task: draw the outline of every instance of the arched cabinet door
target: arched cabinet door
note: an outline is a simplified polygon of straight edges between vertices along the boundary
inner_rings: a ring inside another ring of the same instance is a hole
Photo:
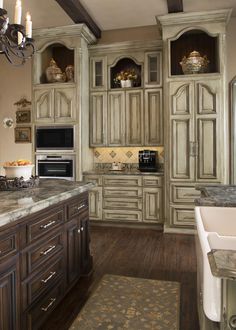
[[[54,93],[53,89],[45,88],[36,88],[34,91],[34,96],[35,122],[40,122],[44,123],[54,122],[54,110],[53,105]]]
[[[63,87],[59,87],[55,88],[54,93],[54,102],[55,106],[54,107],[55,118],[55,122],[59,122],[74,121],[76,118],[76,101],[75,90],[73,87],[65,88],[65,86],[61,86]]]

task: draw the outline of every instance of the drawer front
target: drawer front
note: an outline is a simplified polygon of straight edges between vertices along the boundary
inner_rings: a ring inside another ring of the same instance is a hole
[[[103,189],[103,197],[124,197],[122,198],[134,197],[139,198],[137,197],[142,197],[142,188],[128,187],[122,187],[118,189],[115,187],[107,187]]]
[[[2,258],[7,258],[13,256],[18,252],[19,246],[19,237],[18,233],[14,232],[9,235],[9,233],[7,234],[3,234],[3,236],[1,232],[0,239],[0,260],[4,259]],[[12,231],[12,229],[9,229],[9,231]]]
[[[182,206],[176,207],[171,206],[171,224],[176,227],[183,227],[190,228],[194,228],[195,223],[195,219],[194,208],[186,208],[186,206],[180,207]]]
[[[50,263],[45,264],[42,271],[38,274],[37,271],[35,276],[31,277],[22,283],[22,296],[23,308],[24,310],[30,305],[42,294],[50,288],[58,279],[62,277],[65,266],[65,261],[61,252],[54,260],[50,260]]]
[[[27,224],[27,242],[29,243],[49,233],[54,231],[57,227],[63,224],[64,220],[64,211],[63,207],[62,207],[51,210],[50,209],[50,214],[45,214],[37,218],[34,222]]]
[[[103,208],[117,209],[121,208],[122,209],[129,209],[138,210],[142,210],[142,199],[136,198],[112,198],[106,197],[108,198],[104,198]]]
[[[85,182],[90,182],[96,184],[98,186],[102,186],[102,176],[100,175],[86,175],[84,178]]]
[[[85,198],[81,198],[76,200],[75,201],[70,203],[67,208],[68,215],[68,219],[70,219],[86,211],[87,213],[88,211],[88,194]]]
[[[48,261],[51,257],[58,253],[62,251],[64,247],[63,233],[60,232],[52,237],[50,237],[45,241],[44,239],[44,241],[27,248],[26,252],[22,253],[23,262],[22,269],[22,274],[23,278],[27,275],[33,272],[38,266],[43,264]]]
[[[60,279],[58,283],[50,290],[48,294],[34,304],[31,309],[24,314],[22,329],[38,329],[44,322],[48,316],[60,301],[64,294],[65,287],[64,280]]]
[[[200,195],[201,193],[195,189],[195,186],[181,185],[182,186],[176,185],[172,185],[172,202],[177,203],[189,203],[193,204],[195,199],[200,197]]]
[[[121,221],[127,221],[138,222],[142,221],[142,212],[140,211],[126,210],[122,210],[116,209],[118,210],[104,210],[103,213],[103,220],[112,221],[112,220]]]
[[[151,176],[144,176],[143,179],[143,186],[149,187],[162,186],[163,181],[163,177]]]
[[[140,176],[128,176],[114,175],[112,176],[104,176],[103,179],[103,185],[109,187],[116,187],[125,186],[123,187],[132,186],[142,186],[142,177]]]

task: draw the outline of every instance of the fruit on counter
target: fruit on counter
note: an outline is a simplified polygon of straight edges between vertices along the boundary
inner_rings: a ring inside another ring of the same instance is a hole
[[[20,159],[18,160],[5,162],[5,163],[2,165],[7,167],[12,166],[21,166],[32,165],[32,162],[28,160],[22,159]]]

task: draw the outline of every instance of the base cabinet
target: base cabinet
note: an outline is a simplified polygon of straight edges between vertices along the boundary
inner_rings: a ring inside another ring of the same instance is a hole
[[[90,202],[89,209],[89,216],[91,220],[107,221],[146,224],[150,223],[151,224],[163,224],[163,189],[162,176],[148,175],[118,175],[96,175],[93,174],[85,176],[85,182],[94,182],[99,186],[90,190],[89,197]]]
[[[89,242],[88,192],[51,207],[22,219],[18,225],[7,226],[9,228],[0,227],[0,272],[0,330],[37,329],[42,327],[47,318],[74,284],[79,280],[80,276],[89,274],[92,269],[92,257],[90,253]]]

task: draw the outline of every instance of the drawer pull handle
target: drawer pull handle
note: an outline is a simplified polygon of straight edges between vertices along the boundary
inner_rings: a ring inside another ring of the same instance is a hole
[[[45,307],[41,307],[41,309],[43,312],[47,312],[50,307],[55,303],[56,299],[57,298],[50,298],[50,300],[49,304]]]
[[[87,206],[84,204],[83,204],[79,206],[78,205],[77,210],[79,210],[83,208]]]
[[[81,227],[81,231],[85,230],[83,229],[85,228]]]
[[[41,282],[45,284],[52,278],[56,275],[56,274],[55,270],[54,272],[50,272],[50,274],[46,279],[42,279]]]
[[[51,226],[57,222],[54,220],[47,223],[48,224],[42,225],[40,227],[40,229],[45,229]]]
[[[44,255],[45,256],[46,255],[56,248],[56,245],[52,245],[54,246],[50,246],[47,250],[40,252],[40,255]]]

